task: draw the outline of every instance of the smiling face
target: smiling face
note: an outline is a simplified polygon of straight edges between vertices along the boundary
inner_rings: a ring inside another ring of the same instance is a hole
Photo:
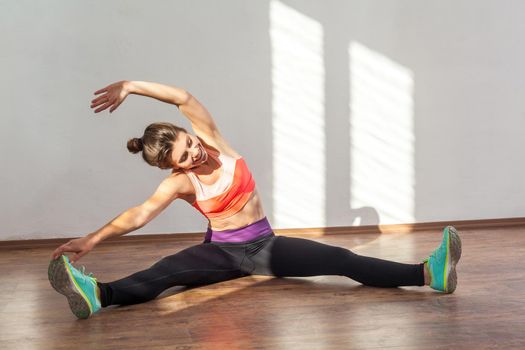
[[[173,147],[171,155],[173,167],[180,169],[190,169],[198,166],[204,163],[208,159],[208,155],[199,139],[194,135],[184,132],[180,132],[178,135],[177,140],[173,142]]]

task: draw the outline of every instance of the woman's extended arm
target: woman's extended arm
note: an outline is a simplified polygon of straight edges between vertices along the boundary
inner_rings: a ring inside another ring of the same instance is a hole
[[[181,177],[181,175],[171,175],[164,179],[153,194],[145,202],[138,206],[130,208],[118,216],[98,230],[83,237],[71,240],[57,248],[52,254],[52,258],[56,259],[61,256],[63,252],[75,252],[74,256],[69,260],[73,263],[93,249],[100,242],[110,237],[120,236],[136,230],[143,227],[161,212],[178,197],[184,187]]]
[[[87,236],[90,237],[94,240],[95,244],[97,244],[104,240],[111,237],[124,235],[128,233],[136,230],[144,226],[143,222],[140,220],[142,217],[142,210],[139,206],[128,209],[108,223],[101,228]]]
[[[52,254],[52,258],[55,259],[59,257],[65,252],[75,252],[74,256],[70,260],[72,263],[79,259],[93,249],[97,244],[106,239],[113,236],[119,236],[133,231],[144,226],[137,220],[142,216],[140,207],[135,207],[127,210],[118,216],[98,230],[83,237],[71,240],[57,248]]]
[[[95,113],[100,112],[108,108],[110,113],[114,111],[124,100],[130,94],[135,94],[150,97],[168,103],[176,105],[185,116],[190,120],[192,127],[196,132],[200,131],[210,135],[218,132],[217,127],[211,115],[208,111],[197,99],[184,89],[152,82],[136,81],[119,81],[95,92],[99,96],[92,100],[91,108],[96,108]]]

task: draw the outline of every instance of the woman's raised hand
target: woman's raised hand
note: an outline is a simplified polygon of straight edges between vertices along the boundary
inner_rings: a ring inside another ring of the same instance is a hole
[[[86,236],[81,238],[73,239],[57,248],[52,254],[52,259],[54,260],[58,258],[65,252],[75,252],[74,257],[70,258],[70,262],[72,263],[78,260],[83,256],[93,249],[96,244],[94,240],[90,236]]]
[[[130,81],[119,81],[99,90],[94,93],[97,97],[91,101],[91,108],[98,108],[93,112],[97,113],[102,111],[110,107],[110,113],[117,109],[120,105],[130,93]]]

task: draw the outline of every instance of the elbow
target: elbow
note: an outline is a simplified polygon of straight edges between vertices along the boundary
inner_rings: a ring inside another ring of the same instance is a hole
[[[135,221],[134,230],[136,230],[140,229],[145,226],[149,222],[144,219],[139,219]]]
[[[176,96],[175,95],[172,102],[178,107],[179,107],[182,105],[188,104],[189,102],[193,97],[189,92],[183,89],[180,89],[180,90]]]
[[[147,216],[140,206],[132,209],[132,217],[134,218],[133,222],[134,230],[139,229],[143,227],[147,224]]]

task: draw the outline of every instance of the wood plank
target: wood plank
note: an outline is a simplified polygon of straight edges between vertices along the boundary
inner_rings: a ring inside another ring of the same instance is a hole
[[[77,320],[70,311],[65,298],[52,289],[47,279],[47,267],[53,247],[13,248],[0,250],[0,349],[36,348],[49,349],[90,348],[103,349],[128,348],[165,349],[445,349],[525,348],[525,273],[520,263],[525,253],[525,236],[521,227],[462,229],[463,255],[458,268],[458,288],[454,294],[443,294],[426,287],[380,288],[367,287],[342,276],[319,276],[304,278],[276,278],[265,276],[252,276],[195,288],[173,287],[154,300],[141,304],[105,308],[87,320]],[[101,245],[79,261],[102,282],[118,279],[149,266],[159,259],[202,241],[201,237],[193,240],[165,242],[158,240]],[[311,239],[329,244],[343,246],[359,254],[410,263],[420,262],[438,246],[442,235],[440,230],[423,230],[416,233],[396,232],[325,235]]]

